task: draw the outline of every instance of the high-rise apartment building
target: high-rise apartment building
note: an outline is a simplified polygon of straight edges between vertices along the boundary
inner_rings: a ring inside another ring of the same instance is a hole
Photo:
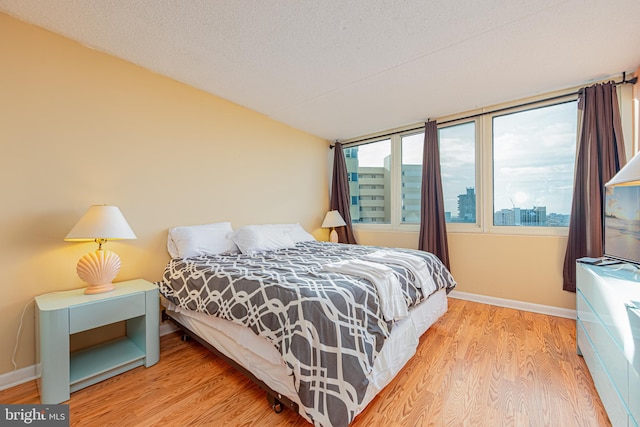
[[[499,211],[494,212],[494,225],[511,226],[548,226],[547,222],[546,207],[542,206],[543,207],[534,207],[531,209],[523,209],[515,207],[511,209],[502,209]]]
[[[390,219],[389,215],[390,209],[389,203],[390,199],[389,188],[385,183],[389,182],[389,176],[390,170],[386,167],[360,167],[358,172],[359,194],[358,204],[360,223],[389,223]]]
[[[379,224],[390,223],[390,202],[391,198],[390,177],[390,156],[385,157],[383,166],[379,167],[363,166],[359,165],[357,148],[346,148],[344,152],[347,165],[350,193],[351,198],[350,207],[351,218],[354,223],[375,223]],[[421,165],[402,165],[402,222],[418,223],[420,213]]]
[[[476,221],[476,196],[474,188],[466,188],[466,194],[458,195],[458,215],[454,222],[475,223]]]
[[[418,223],[420,222],[422,175],[422,165],[402,165],[402,223]]]
[[[351,201],[350,202],[350,212],[353,223],[390,223],[389,211],[390,187],[384,184],[390,182],[390,170],[389,157],[385,158],[384,167],[365,167],[359,165],[358,154],[358,148],[345,148],[345,160],[347,168]]]

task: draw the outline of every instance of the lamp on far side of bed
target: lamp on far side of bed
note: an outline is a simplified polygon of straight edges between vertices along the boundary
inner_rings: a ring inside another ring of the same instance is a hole
[[[115,287],[112,282],[119,272],[121,264],[119,256],[114,252],[102,249],[102,245],[109,240],[126,239],[133,239],[137,238],[118,207],[105,205],[92,205],[65,237],[64,241],[95,241],[98,245],[98,249],[83,256],[78,262],[76,270],[79,277],[89,285],[85,290],[84,294],[94,294],[112,291]]]
[[[335,227],[339,227],[347,225],[346,223],[340,214],[337,210],[332,210],[327,213],[321,226],[323,228],[331,228],[330,237],[330,242],[337,243],[338,241],[338,236],[336,230],[335,232]]]

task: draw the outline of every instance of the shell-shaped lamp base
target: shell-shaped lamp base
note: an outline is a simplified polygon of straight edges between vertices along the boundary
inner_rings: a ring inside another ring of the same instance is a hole
[[[108,292],[115,290],[115,286],[111,283],[110,284],[104,285],[90,285],[86,288],[85,289],[84,294],[97,294],[101,293]]]
[[[89,285],[85,290],[84,294],[94,294],[112,291],[115,287],[112,282],[119,272],[121,265],[119,256],[115,252],[100,249],[94,252],[84,255],[78,262],[76,270],[79,278]]]

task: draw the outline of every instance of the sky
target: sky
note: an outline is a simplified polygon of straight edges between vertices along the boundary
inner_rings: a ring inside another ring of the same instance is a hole
[[[577,101],[493,117],[494,144],[493,149],[494,171],[494,211],[516,207],[530,209],[536,206],[546,206],[548,213],[570,214],[576,146],[577,112]],[[467,186],[475,188],[476,163],[475,140],[475,124],[471,122],[439,129],[441,168],[446,211],[457,215],[457,195],[465,194]],[[360,145],[358,155],[360,166],[383,166],[384,158],[391,153],[390,140],[383,143]],[[422,164],[423,133],[403,138],[403,164]]]
[[[566,103],[495,117],[493,126],[494,138],[494,210],[512,207],[512,203],[521,208],[531,208],[535,206],[547,206],[547,213],[570,214],[576,150],[577,114],[577,100]]]
[[[384,159],[391,154],[391,149],[390,140],[385,140],[376,143],[359,145],[358,147],[358,165],[362,167],[380,167],[384,165]]]

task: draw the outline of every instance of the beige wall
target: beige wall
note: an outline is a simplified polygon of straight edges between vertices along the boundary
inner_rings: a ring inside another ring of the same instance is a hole
[[[0,286],[4,297],[0,301],[0,374],[12,370],[11,357],[22,309],[36,294],[83,287],[74,270],[78,257],[95,249],[95,244],[63,242],[63,237],[91,204],[113,204],[120,207],[139,239],[108,243],[108,247],[120,254],[123,266],[117,281],[140,277],[152,281],[159,280],[168,258],[166,251],[166,230],[172,226],[230,220],[235,227],[251,223],[298,222],[319,237],[326,238],[326,231],[318,229],[328,205],[327,165],[328,142],[271,120],[262,115],[83,46],[59,36],[0,14],[0,141],[2,152],[0,156]],[[34,363],[33,303],[26,309],[17,358],[18,369]]]
[[[448,240],[451,265],[451,271],[458,284],[456,291],[464,292],[486,296],[569,309],[575,309],[575,294],[562,290],[562,268],[566,246],[566,237],[546,236],[518,236],[481,233],[448,233]],[[360,244],[366,244],[417,248],[417,233],[406,232],[404,233],[357,231],[356,236]]]

